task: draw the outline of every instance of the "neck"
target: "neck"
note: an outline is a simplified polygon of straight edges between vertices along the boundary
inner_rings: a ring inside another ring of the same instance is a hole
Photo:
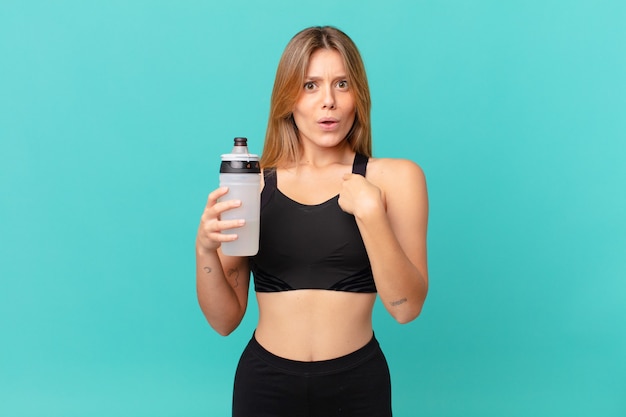
[[[324,168],[324,167],[336,164],[351,164],[354,157],[354,152],[351,148],[348,143],[344,141],[338,146],[331,148],[309,147],[302,147],[301,149],[300,160],[295,164],[298,166],[310,166],[316,168]]]

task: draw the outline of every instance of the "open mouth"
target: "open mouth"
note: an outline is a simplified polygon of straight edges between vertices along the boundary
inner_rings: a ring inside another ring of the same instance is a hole
[[[339,122],[334,119],[331,118],[327,119],[322,119],[318,122],[321,127],[326,130],[330,130],[336,127],[337,126]]]

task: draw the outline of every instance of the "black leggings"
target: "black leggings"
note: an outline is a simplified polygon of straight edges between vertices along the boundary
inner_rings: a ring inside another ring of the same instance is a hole
[[[304,362],[285,359],[277,356],[264,349],[253,337],[242,354],[235,376],[233,403],[233,417],[332,417],[336,416],[349,417],[391,417],[391,391],[388,364],[374,336],[369,343],[353,353],[334,359],[315,362]]]

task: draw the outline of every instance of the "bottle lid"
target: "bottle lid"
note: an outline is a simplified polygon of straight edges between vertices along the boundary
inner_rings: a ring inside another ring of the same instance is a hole
[[[247,148],[247,138],[243,137],[238,137],[234,138],[234,145],[237,146],[246,146]]]
[[[230,154],[222,154],[221,157],[222,160],[220,168],[220,173],[253,173],[255,174],[260,173],[259,155],[249,153],[247,146],[247,138],[241,137],[236,137],[234,140],[234,148]]]

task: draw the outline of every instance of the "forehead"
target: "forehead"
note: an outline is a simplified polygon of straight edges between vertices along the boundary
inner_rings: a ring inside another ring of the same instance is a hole
[[[343,58],[339,52],[333,49],[319,49],[311,54],[307,69],[307,75],[310,76],[330,74],[337,75],[345,75],[346,72]]]

